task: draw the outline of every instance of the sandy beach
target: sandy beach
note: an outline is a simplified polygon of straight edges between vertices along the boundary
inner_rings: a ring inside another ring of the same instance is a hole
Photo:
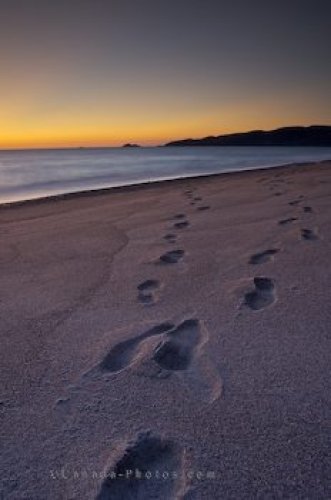
[[[4,442],[1,467],[3,472],[2,498],[38,500],[97,499],[227,499],[330,498],[329,451],[331,280],[331,162],[322,162],[198,178],[185,179],[10,205],[0,207],[0,318],[2,379],[4,383],[1,407]]]

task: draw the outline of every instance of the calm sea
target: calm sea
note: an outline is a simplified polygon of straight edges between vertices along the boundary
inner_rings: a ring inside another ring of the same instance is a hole
[[[0,151],[0,202],[9,202],[77,191],[139,183],[155,180],[161,180],[174,178],[276,166],[287,163],[331,159],[331,148],[310,148],[300,147],[296,148],[276,147],[161,147],[157,148],[115,148],[93,149],[39,150]]]

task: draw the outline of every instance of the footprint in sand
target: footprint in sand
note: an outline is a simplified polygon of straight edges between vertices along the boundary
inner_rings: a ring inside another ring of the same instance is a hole
[[[174,220],[183,219],[187,216],[185,214],[181,213],[174,215],[171,220]]]
[[[121,371],[126,368],[135,360],[135,356],[141,343],[148,338],[155,336],[160,335],[173,329],[174,325],[168,322],[165,322],[157,325],[135,337],[116,344],[108,353],[104,358],[99,365],[99,369],[104,372],[116,373]]]
[[[196,201],[202,201],[202,198],[198,196],[196,197],[194,197],[193,200]]]
[[[312,207],[310,206],[304,206],[303,209],[304,212],[307,213],[312,213],[313,211]]]
[[[188,189],[184,191],[184,194],[189,197],[193,195],[193,189]]]
[[[304,197],[302,196],[304,195],[301,195],[297,198],[299,199],[294,200],[289,202],[289,205],[293,206],[297,205],[302,202]]]
[[[314,230],[310,229],[301,229],[301,235],[302,239],[310,241],[318,240],[318,236]]]
[[[175,243],[177,239],[177,235],[172,233],[169,233],[164,236],[164,239],[170,243]]]
[[[197,207],[198,212],[199,211],[203,211],[211,209],[210,208],[210,206],[206,205],[202,206]]]
[[[176,229],[183,229],[188,227],[189,226],[189,222],[187,221],[181,221],[183,222],[179,222],[175,223],[173,227]]]
[[[175,328],[166,332],[162,340],[154,350],[152,360],[159,369],[156,373],[154,367],[150,365],[149,372],[149,376],[160,378],[166,378],[172,374],[177,374],[185,385],[189,387],[191,391],[197,399],[204,401],[209,404],[217,399],[221,396],[223,387],[223,382],[218,370],[204,350],[204,346],[208,341],[209,336],[207,331],[202,326],[199,320],[194,319],[185,320]]]
[[[161,499],[169,500],[177,497],[177,495],[183,487],[182,483],[184,475],[180,472],[183,467],[181,450],[173,441],[164,439],[149,432],[145,432],[139,434],[134,442],[129,443],[119,459],[107,471],[106,478],[101,485],[100,490],[96,497],[96,500],[128,500],[138,499],[142,500],[149,499]],[[167,474],[166,481],[162,476],[162,472]],[[171,473],[176,470],[176,474]]]
[[[138,374],[142,376],[160,379],[168,378],[173,373],[186,374],[181,380],[199,399],[209,403],[221,396],[223,384],[219,372],[204,351],[203,347],[208,341],[208,332],[203,328],[197,319],[187,319],[177,326],[170,322],[164,322],[136,336],[115,345],[93,371],[104,373],[116,374],[128,368],[134,367]],[[148,339],[160,336],[162,340],[155,347],[155,343],[149,344]]]
[[[142,303],[147,305],[151,305],[155,303],[155,292],[159,289],[160,285],[158,280],[148,279],[137,286],[138,292],[138,300]]]
[[[271,305],[275,300],[275,286],[273,280],[265,277],[254,277],[254,283],[255,289],[245,294],[245,303],[251,310],[257,311],[265,308]]]
[[[299,220],[295,217],[291,217],[289,218],[280,220],[278,223],[280,225],[286,225],[293,222]]]
[[[185,253],[184,250],[178,249],[179,250],[174,250],[167,252],[164,254],[160,256],[159,260],[161,263],[168,264],[175,264],[179,262],[183,257]]]
[[[159,345],[156,349],[153,358],[163,369],[170,370],[186,370],[190,365],[194,355],[195,351],[201,340],[199,321],[195,319],[189,319],[180,324],[177,328],[169,332],[167,336],[168,338]]]
[[[269,249],[255,254],[250,257],[249,263],[254,265],[259,264],[261,264],[269,261],[275,254],[279,252],[279,249],[276,249],[272,248],[274,249]]]

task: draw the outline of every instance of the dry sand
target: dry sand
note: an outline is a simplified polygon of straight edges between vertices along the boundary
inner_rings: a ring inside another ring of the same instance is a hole
[[[5,437],[2,458],[2,499],[128,499],[323,499],[330,498],[328,459],[328,423],[331,309],[330,305],[331,163],[322,163],[158,183],[136,188],[119,189],[0,208],[0,300],[3,395],[1,399],[2,431]],[[131,480],[121,476],[137,469],[144,478]]]

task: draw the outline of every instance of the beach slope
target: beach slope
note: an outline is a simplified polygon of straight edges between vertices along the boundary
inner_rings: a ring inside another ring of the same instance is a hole
[[[331,498],[327,480],[330,388],[330,372],[331,276],[330,255],[331,233],[331,164],[326,162],[171,181],[0,207],[0,317],[2,374],[1,427],[5,436],[2,459],[2,497],[8,499],[164,499]]]

